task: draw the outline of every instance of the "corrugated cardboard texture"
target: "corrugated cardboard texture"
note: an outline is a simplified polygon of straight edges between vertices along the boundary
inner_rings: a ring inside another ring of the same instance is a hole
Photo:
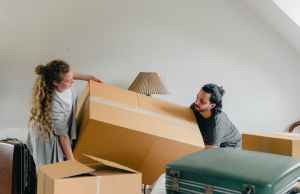
[[[99,178],[95,176],[93,177],[84,177],[74,178],[58,179],[54,181],[54,193],[52,194],[68,194],[66,193],[73,194],[101,194],[97,191],[99,191]]]
[[[59,163],[47,165],[40,167],[38,174],[38,194],[117,194],[122,193],[135,194],[140,194],[142,182],[142,178],[140,173],[119,164],[99,158],[91,156],[87,156],[94,161],[93,168],[80,163],[76,161],[67,161]]]
[[[142,183],[141,174],[133,174],[127,175],[129,174],[122,174],[124,175],[112,176],[103,176],[101,177],[100,186],[100,194],[140,194],[141,192],[141,187]]]
[[[300,136],[296,134],[283,133],[277,132],[245,132],[242,134],[243,140],[243,149],[271,153],[292,156],[300,159]]]
[[[193,114],[189,108],[162,101],[158,99],[141,95],[130,91],[125,90],[106,84],[100,84],[90,81],[89,88],[82,96],[80,110],[84,110],[82,114],[84,122],[80,129],[80,136],[74,151],[75,157],[82,162],[88,162],[88,160],[81,155],[85,153],[103,158],[107,160],[116,162],[143,173],[143,183],[148,184],[152,184],[165,169],[165,164],[185,155],[194,152],[202,150],[204,146],[203,140],[197,124]],[[82,103],[85,99],[86,103]]]

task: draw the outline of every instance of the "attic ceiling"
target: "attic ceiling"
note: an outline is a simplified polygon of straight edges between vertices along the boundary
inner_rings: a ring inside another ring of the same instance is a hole
[[[290,46],[297,50],[300,56],[300,1],[294,0],[246,0],[247,5],[256,13],[260,16],[263,21],[268,24],[276,31],[280,34],[282,38],[286,40]]]

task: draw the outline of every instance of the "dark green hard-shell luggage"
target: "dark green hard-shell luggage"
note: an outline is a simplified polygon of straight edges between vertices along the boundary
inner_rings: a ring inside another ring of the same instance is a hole
[[[167,194],[245,194],[285,194],[292,190],[300,176],[300,161],[294,158],[286,156],[264,153],[228,148],[213,148],[205,151],[192,154],[187,156],[167,165],[166,172],[166,186]]]

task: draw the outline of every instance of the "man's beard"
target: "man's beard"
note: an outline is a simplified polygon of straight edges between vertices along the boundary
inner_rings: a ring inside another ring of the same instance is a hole
[[[201,109],[199,106],[195,105],[195,108],[198,112],[202,112],[200,113],[208,111],[207,107],[206,109]]]

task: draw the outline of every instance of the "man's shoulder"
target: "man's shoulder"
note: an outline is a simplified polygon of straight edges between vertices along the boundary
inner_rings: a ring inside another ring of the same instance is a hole
[[[221,112],[216,114],[215,117],[216,122],[219,124],[224,125],[224,124],[227,125],[233,125],[232,121],[231,121],[225,112],[221,111]]]
[[[215,115],[216,120],[222,121],[226,120],[230,120],[229,119],[226,113],[222,111],[216,114]]]

